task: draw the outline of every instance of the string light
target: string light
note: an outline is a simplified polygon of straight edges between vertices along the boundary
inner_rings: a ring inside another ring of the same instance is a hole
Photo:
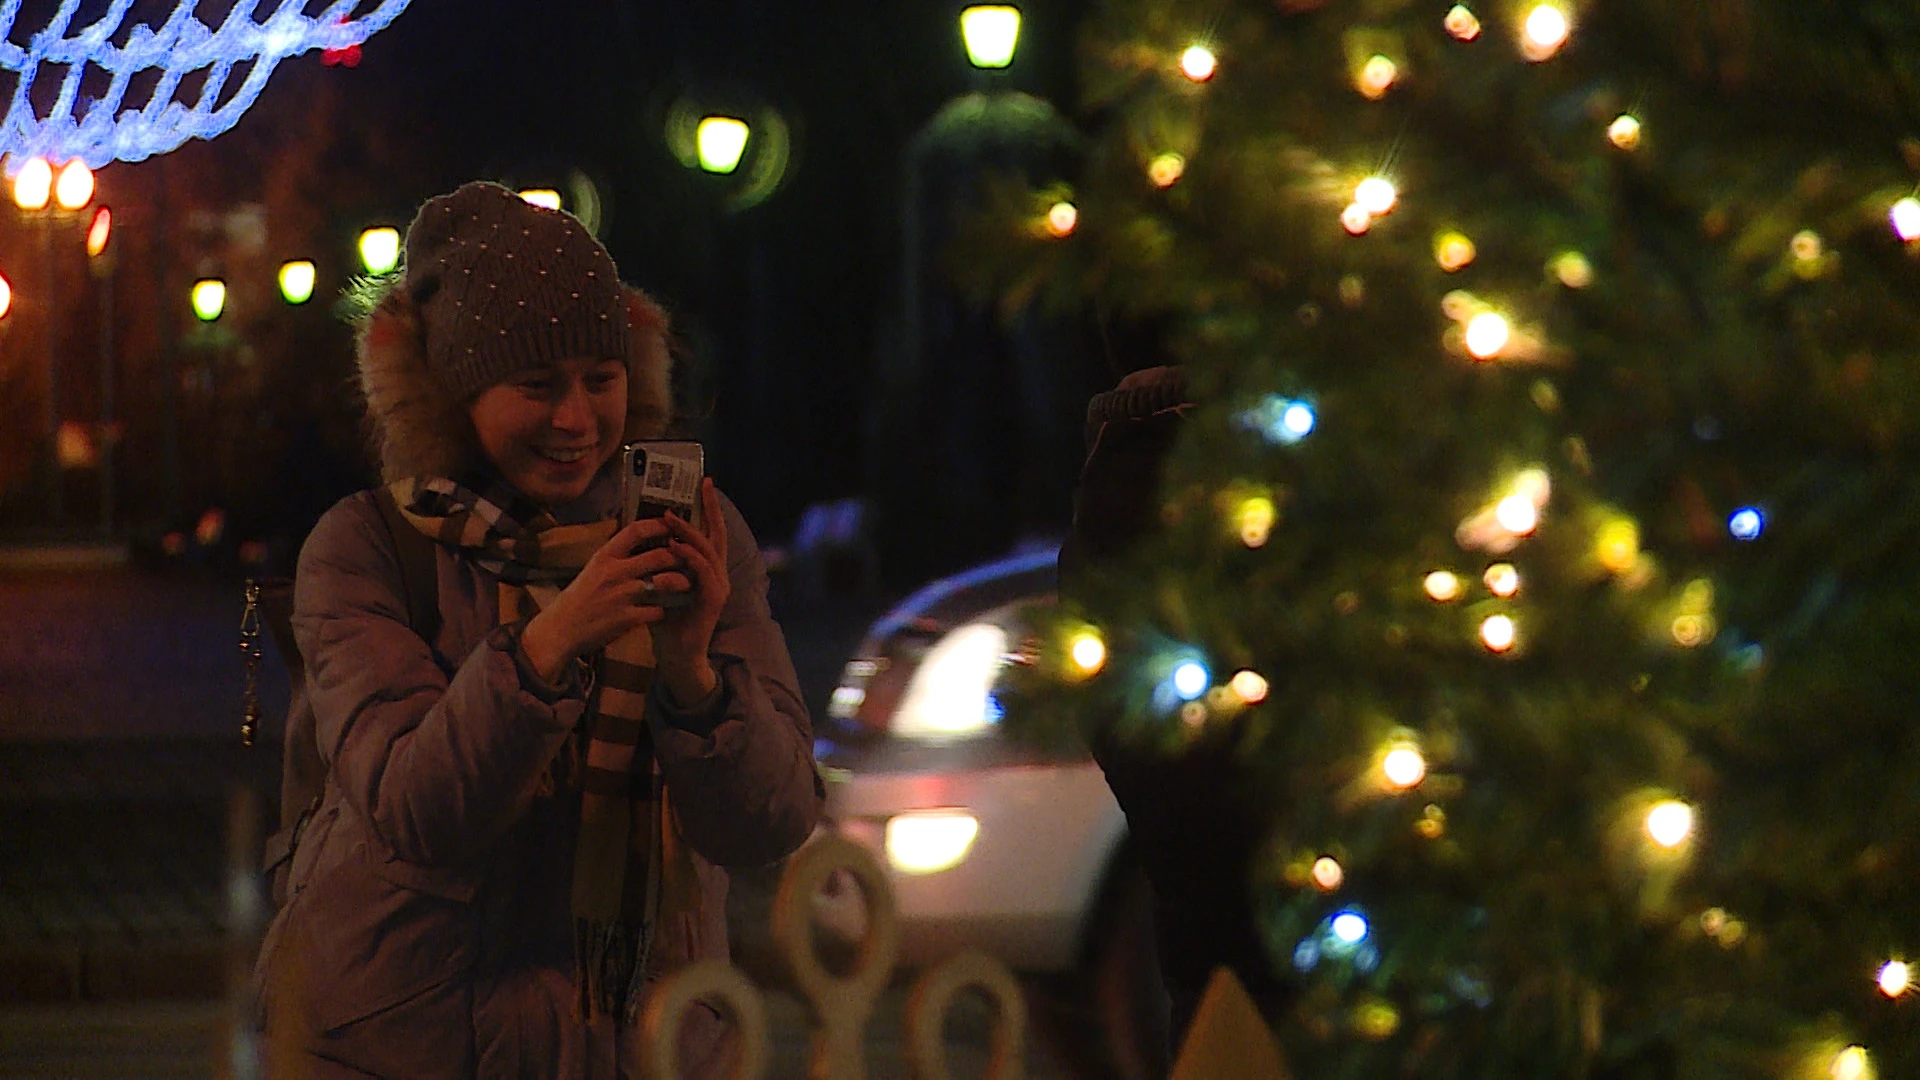
[[[1639,533],[1637,525],[1629,519],[1615,518],[1607,522],[1597,531],[1595,543],[1595,555],[1602,567],[1614,573],[1623,573],[1631,569],[1637,561],[1639,553]]]
[[[1334,916],[1330,922],[1330,930],[1338,940],[1348,945],[1356,945],[1367,937],[1370,929],[1367,920],[1361,915],[1352,911],[1342,911]]]
[[[1397,202],[1397,190],[1391,182],[1380,176],[1370,176],[1359,183],[1356,187],[1354,195],[1354,204],[1373,216],[1382,216],[1392,211]]]
[[[1868,1052],[1862,1046],[1852,1045],[1839,1052],[1834,1059],[1830,1072],[1832,1080],[1874,1080],[1875,1075]]]
[[[1423,582],[1424,591],[1433,600],[1443,603],[1456,599],[1461,594],[1461,587],[1458,577],[1450,571],[1436,570],[1426,575]]]
[[[55,187],[55,200],[62,209],[77,210],[84,207],[93,197],[95,186],[92,170],[80,159],[68,160],[59,171]]]
[[[1103,641],[1098,633],[1090,629],[1078,631],[1070,640],[1069,655],[1074,665],[1083,675],[1090,676],[1099,672],[1104,665],[1108,653]]]
[[[1238,534],[1242,542],[1249,548],[1260,548],[1268,541],[1276,514],[1274,505],[1270,498],[1263,496],[1251,496],[1240,503],[1236,513]]]
[[[52,196],[53,174],[50,164],[45,158],[36,156],[27,160],[13,178],[13,197],[17,206],[24,210],[40,210],[47,206]]]
[[[1191,701],[1203,694],[1210,682],[1210,676],[1204,665],[1194,660],[1187,660],[1179,663],[1172,672],[1171,683],[1174,691],[1182,700]]]
[[[1473,316],[1468,322],[1465,332],[1465,343],[1469,353],[1475,358],[1481,360],[1490,360],[1498,356],[1507,346],[1511,338],[1511,329],[1505,318],[1494,312],[1483,312]]]
[[[1444,835],[1446,826],[1446,816],[1444,810],[1436,804],[1429,804],[1423,809],[1421,818],[1414,824],[1415,831],[1425,839],[1434,840]]]
[[[1803,262],[1811,262],[1820,259],[1824,251],[1824,244],[1820,235],[1814,230],[1809,229],[1800,231],[1791,238],[1789,246],[1791,253],[1796,260]]]
[[[77,27],[72,24],[81,5],[70,0],[59,5],[48,26],[34,33],[18,27],[14,36],[26,44],[0,50],[0,67],[17,75],[0,145],[9,163],[27,155],[81,160],[96,168],[111,160],[136,161],[172,150],[192,138],[210,139],[230,129],[254,103],[280,60],[316,49],[347,49],[387,26],[407,5],[408,0],[384,0],[358,20],[339,17],[337,3],[315,17],[303,14],[309,0],[282,0],[269,15],[249,8],[249,18],[224,18],[217,28],[209,28],[190,3],[166,5],[180,9],[155,26],[145,6],[128,18],[129,3],[110,4],[109,14]],[[211,72],[190,100],[173,98],[173,92],[194,72]],[[103,71],[97,95],[80,90],[84,72]],[[33,85],[38,75],[61,71],[57,92]],[[125,99],[129,87],[144,87],[150,99],[144,103]],[[55,101],[58,112],[40,116],[33,102]],[[156,99],[163,86],[168,97]]]
[[[1371,100],[1380,100],[1398,79],[1398,67],[1389,57],[1376,54],[1368,59],[1362,67],[1357,80],[1357,86],[1362,95]]]
[[[1877,984],[1881,992],[1889,998],[1897,998],[1907,991],[1911,984],[1911,973],[1908,963],[1896,960],[1885,963],[1877,974]]]
[[[1209,81],[1215,73],[1217,65],[1217,59],[1211,51],[1202,45],[1196,44],[1187,48],[1182,54],[1180,65],[1183,74],[1189,79],[1197,83]]]
[[[1055,202],[1049,210],[1047,216],[1047,228],[1050,234],[1057,238],[1063,238],[1073,233],[1077,226],[1078,212],[1074,204],[1067,201]]]
[[[1442,269],[1450,273],[1459,271],[1472,263],[1477,255],[1476,247],[1468,237],[1456,231],[1440,233],[1436,238],[1434,248],[1434,258]]]
[[[1393,788],[1404,790],[1417,785],[1425,776],[1427,769],[1426,761],[1416,746],[1406,743],[1400,743],[1389,749],[1382,759],[1381,768],[1383,775]]]
[[[1912,197],[1905,197],[1896,202],[1891,209],[1889,217],[1891,225],[1897,236],[1904,242],[1911,242],[1920,238],[1920,201]]]
[[[1570,33],[1570,24],[1565,12],[1553,4],[1540,4],[1532,9],[1525,19],[1523,34],[1523,51],[1528,59],[1536,62],[1545,60],[1556,54],[1565,43]]]
[[[1495,509],[1495,517],[1500,526],[1516,536],[1524,536],[1533,533],[1538,527],[1538,509],[1534,501],[1525,494],[1514,494],[1500,500]]]
[[[1349,233],[1356,236],[1365,234],[1369,230],[1372,220],[1372,215],[1355,202],[1344,208],[1340,216],[1341,225]]]
[[[1475,15],[1463,5],[1455,5],[1448,12],[1443,21],[1443,25],[1449,34],[1459,41],[1472,41],[1480,34],[1481,24]]]
[[[1648,834],[1661,848],[1674,849],[1685,843],[1693,832],[1694,814],[1692,808],[1686,803],[1676,800],[1663,800],[1650,809],[1644,825]]]
[[[1331,857],[1323,856],[1315,860],[1311,870],[1312,881],[1323,891],[1331,892],[1339,888],[1344,879],[1344,871],[1340,864]]]
[[[1737,509],[1728,519],[1728,531],[1734,539],[1745,542],[1749,542],[1758,539],[1764,531],[1765,521],[1763,512],[1757,507],[1748,506]]]
[[[1505,615],[1493,615],[1481,622],[1480,635],[1483,645],[1494,653],[1504,653],[1513,648],[1516,640],[1516,628],[1512,619]]]
[[[1630,114],[1622,114],[1609,125],[1607,136],[1610,142],[1619,149],[1629,151],[1636,149],[1640,143],[1641,131],[1640,121]]]
[[[1514,566],[1508,563],[1496,563],[1487,568],[1483,580],[1490,592],[1501,598],[1510,598],[1518,593],[1520,586],[1520,576]]]
[[[1160,155],[1153,159],[1148,168],[1149,179],[1154,186],[1162,189],[1169,188],[1181,178],[1184,172],[1185,160],[1180,154],[1168,152]]]
[[[1696,647],[1711,640],[1716,629],[1714,621],[1709,615],[1684,614],[1675,618],[1670,625],[1670,635],[1675,642],[1684,647]]]
[[[1315,429],[1317,418],[1314,409],[1307,402],[1296,401],[1288,403],[1281,413],[1278,423],[1277,439],[1282,442],[1289,443],[1297,442],[1305,437]]]
[[[1256,704],[1264,700],[1269,692],[1269,684],[1261,675],[1249,669],[1243,669],[1235,674],[1229,682],[1229,690],[1245,704]]]
[[[1583,289],[1591,285],[1593,278],[1593,270],[1589,261],[1580,252],[1568,251],[1555,256],[1549,265],[1550,272],[1564,286],[1574,289]]]

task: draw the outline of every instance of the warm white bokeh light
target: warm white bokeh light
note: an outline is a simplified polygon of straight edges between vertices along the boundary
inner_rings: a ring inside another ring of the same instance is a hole
[[[1534,501],[1525,494],[1514,494],[1502,499],[1495,507],[1495,517],[1500,526],[1516,536],[1529,535],[1537,529],[1539,521],[1538,509]]]
[[[1639,145],[1641,128],[1639,120],[1630,114],[1622,114],[1610,124],[1607,133],[1609,141],[1616,147],[1623,150],[1633,150]]]
[[[1078,211],[1073,202],[1061,201],[1056,203],[1048,210],[1047,225],[1049,233],[1057,238],[1063,238],[1073,233],[1077,227]]]
[[[1182,73],[1193,82],[1204,82],[1210,80],[1217,68],[1217,59],[1212,51],[1201,45],[1195,44],[1186,49],[1182,55],[1180,63]]]
[[[1496,653],[1502,653],[1511,649],[1516,641],[1516,628],[1512,619],[1505,615],[1495,615],[1489,617],[1481,623],[1480,636],[1486,648]]]
[[[972,815],[957,810],[911,812],[889,819],[885,827],[884,848],[890,865],[901,873],[917,875],[936,873],[956,865],[964,859],[979,831],[978,821]]]
[[[52,194],[53,174],[51,167],[45,158],[36,156],[27,160],[13,179],[13,196],[17,206],[26,210],[38,210],[47,206]]]
[[[1371,215],[1383,215],[1391,211],[1397,203],[1398,194],[1395,186],[1383,177],[1371,176],[1360,182],[1356,187],[1353,202]]]
[[[1649,810],[1646,820],[1646,829],[1650,837],[1662,847],[1672,849],[1681,846],[1692,834],[1694,819],[1693,809],[1685,803],[1677,800],[1664,800]]]
[[[1382,772],[1389,783],[1395,788],[1406,789],[1418,784],[1426,774],[1427,766],[1424,758],[1416,748],[1408,745],[1400,745],[1388,751],[1382,760]]]
[[[1149,181],[1159,188],[1168,188],[1178,181],[1184,173],[1185,159],[1177,153],[1164,153],[1153,159],[1148,168]]]
[[[1349,233],[1357,236],[1366,233],[1371,226],[1372,216],[1362,207],[1355,203],[1344,208],[1340,216],[1342,226]]]
[[[1340,864],[1332,857],[1322,856],[1315,861],[1311,870],[1311,876],[1315,884],[1324,891],[1332,891],[1340,887],[1344,879],[1344,871]]]
[[[1229,688],[1240,700],[1248,704],[1255,704],[1266,699],[1270,689],[1266,679],[1251,669],[1243,669],[1235,674],[1229,682]]]
[[[1483,579],[1490,592],[1501,598],[1510,598],[1518,593],[1520,586],[1520,577],[1516,568],[1508,563],[1496,563],[1488,568]]]
[[[1094,675],[1103,667],[1107,653],[1104,643],[1100,636],[1092,630],[1083,630],[1072,637],[1069,649],[1069,654],[1074,664],[1083,675]]]
[[[1470,41],[1476,39],[1481,30],[1481,24],[1475,15],[1465,5],[1456,5],[1446,14],[1443,24],[1450,35],[1461,41]]]
[[[1906,197],[1896,202],[1891,209],[1889,217],[1892,228],[1902,241],[1910,242],[1920,238],[1920,201],[1912,197]]]
[[[1846,1048],[1836,1055],[1830,1073],[1833,1080],[1874,1080],[1875,1074],[1868,1053],[1863,1046],[1854,1045]]]
[[[1877,977],[1877,983],[1880,990],[1886,997],[1893,998],[1898,997],[1909,989],[1911,984],[1911,972],[1908,964],[1901,961],[1889,961],[1880,968]]]
[[[1392,60],[1382,55],[1375,55],[1367,60],[1358,76],[1357,85],[1362,95],[1372,100],[1377,100],[1385,95],[1398,78],[1398,67]]]
[[[92,171],[82,160],[74,159],[67,162],[59,172],[55,187],[55,200],[62,209],[76,210],[86,206],[93,196],[96,185]]]
[[[1565,44],[1571,29],[1567,14],[1554,4],[1544,3],[1533,8],[1528,14],[1524,22],[1523,45],[1525,53],[1530,60],[1538,61],[1550,58]]]
[[[1438,602],[1448,602],[1460,596],[1461,588],[1458,577],[1450,571],[1437,570],[1427,574],[1422,584],[1425,591],[1430,598]]]
[[[1470,238],[1458,232],[1446,232],[1435,239],[1435,259],[1442,269],[1450,273],[1460,270],[1471,264],[1477,256],[1477,250]]]
[[[1483,312],[1472,317],[1468,322],[1465,333],[1465,343],[1469,353],[1477,359],[1486,360],[1495,358],[1505,349],[1511,338],[1510,326],[1505,318],[1494,312]]]

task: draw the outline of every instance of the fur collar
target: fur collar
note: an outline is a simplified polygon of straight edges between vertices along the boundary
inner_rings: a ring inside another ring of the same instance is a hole
[[[419,315],[404,287],[390,287],[359,328],[357,343],[359,383],[366,402],[370,442],[380,464],[383,484],[424,476],[460,476],[483,462],[465,402],[453,400],[428,371]],[[628,324],[629,403],[625,439],[661,438],[671,417],[670,380],[671,358],[667,343],[668,316],[656,302],[636,288],[623,288]]]

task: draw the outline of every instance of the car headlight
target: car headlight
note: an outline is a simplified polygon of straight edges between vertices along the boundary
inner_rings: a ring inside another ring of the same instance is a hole
[[[991,623],[970,623],[952,630],[927,652],[911,676],[889,728],[893,735],[911,739],[941,739],[976,734],[999,721],[999,706],[990,693],[1005,661],[1008,637],[1004,629]]]
[[[978,832],[978,822],[972,815],[960,810],[916,811],[893,817],[886,822],[884,848],[890,865],[904,874],[929,874],[952,868],[964,859]]]

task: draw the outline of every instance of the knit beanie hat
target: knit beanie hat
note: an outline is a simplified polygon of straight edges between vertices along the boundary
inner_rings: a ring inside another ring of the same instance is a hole
[[[407,231],[405,285],[423,324],[428,369],[447,391],[463,403],[516,372],[544,363],[581,357],[626,359],[626,321],[617,271],[605,248],[571,214],[532,205],[502,185],[474,181],[425,203]]]

